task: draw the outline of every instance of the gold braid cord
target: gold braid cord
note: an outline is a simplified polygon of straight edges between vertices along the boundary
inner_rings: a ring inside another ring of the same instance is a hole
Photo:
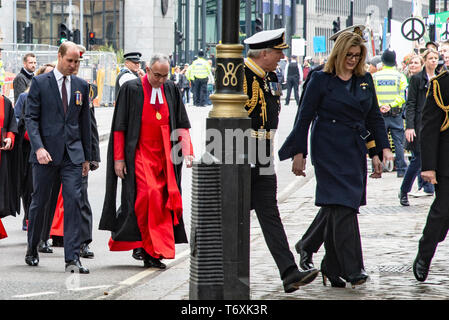
[[[444,105],[439,84],[437,80],[433,80],[433,93],[435,101],[439,108],[440,108],[444,111],[446,115],[444,120],[443,123],[440,128],[440,132],[447,130],[449,127],[449,105],[447,106]]]
[[[248,111],[248,115],[250,115],[256,106],[258,102],[258,98],[260,87],[256,77],[255,76],[253,79],[252,87],[252,91],[251,93],[252,95],[250,99],[248,99],[245,105],[249,109]],[[244,90],[246,94],[248,93],[247,90],[248,90],[246,81],[246,77],[244,83]]]
[[[267,105],[264,97],[264,93],[262,89],[260,87],[259,89],[259,95],[261,103],[261,111],[260,115],[262,119],[262,124],[261,128],[264,128],[266,120],[267,120],[267,114],[266,105]]]

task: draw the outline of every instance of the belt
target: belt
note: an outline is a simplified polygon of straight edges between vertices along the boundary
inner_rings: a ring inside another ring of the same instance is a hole
[[[274,138],[275,132],[268,131],[264,130],[254,131],[256,130],[251,130],[251,137],[256,138],[262,140],[266,139],[270,140]]]
[[[364,140],[366,140],[371,134],[365,127],[362,123],[358,122],[345,121],[333,119],[328,119],[321,117],[323,116],[319,116],[318,115],[317,120],[330,122],[333,123],[340,123],[345,125],[358,132],[360,137]]]

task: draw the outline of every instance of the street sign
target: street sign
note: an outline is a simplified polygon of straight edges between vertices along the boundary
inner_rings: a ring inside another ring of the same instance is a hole
[[[440,39],[444,41],[449,39],[449,23],[446,23],[442,24],[441,32],[442,31],[443,31],[440,36]]]
[[[444,11],[446,12],[440,12],[435,14],[435,24],[437,28],[442,28],[442,25],[448,22],[449,18],[449,11]]]
[[[326,52],[326,45],[325,36],[317,36],[313,37],[313,45],[314,53],[322,53]]]
[[[426,30],[425,26],[422,20],[417,18],[412,17],[407,19],[402,23],[401,30],[402,35],[408,40],[413,41],[420,40],[418,39],[422,38]]]
[[[305,40],[303,39],[292,39],[292,55],[296,55],[298,57],[304,56],[305,54]]]

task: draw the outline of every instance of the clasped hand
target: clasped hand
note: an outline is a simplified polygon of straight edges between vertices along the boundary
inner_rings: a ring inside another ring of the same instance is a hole
[[[11,138],[5,138],[4,140],[5,146],[0,148],[0,150],[4,150],[6,151],[12,149],[12,142]]]

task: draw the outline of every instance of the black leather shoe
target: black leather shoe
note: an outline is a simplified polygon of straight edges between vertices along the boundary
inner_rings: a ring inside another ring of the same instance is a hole
[[[85,258],[92,259],[94,258],[94,254],[90,249],[88,244],[87,243],[83,243],[81,246],[80,251],[80,257]]]
[[[39,257],[37,249],[32,249],[28,248],[25,258],[25,262],[30,266],[38,266],[39,261]]]
[[[401,190],[398,195],[398,196],[400,200],[400,204],[403,206],[408,206],[410,205],[408,200],[408,196],[407,193],[403,193]]]
[[[155,268],[162,269],[166,269],[166,265],[159,260],[161,259],[157,259],[147,254],[144,260],[144,267],[149,268]]]
[[[397,177],[400,178],[404,177],[405,176],[405,172],[397,172]]]
[[[291,271],[283,278],[283,284],[285,293],[290,293],[298,290],[300,286],[303,286],[312,282],[317,276],[319,271],[316,269],[311,269],[304,271],[300,271],[297,267]]]
[[[53,253],[53,251],[48,242],[49,241],[43,241],[41,240],[38,246],[38,251],[42,253]]]
[[[144,260],[145,256],[145,252],[144,252],[143,248],[136,248],[138,249],[133,249],[132,257],[137,260]]]
[[[85,274],[89,274],[89,270],[81,265],[81,263],[79,259],[77,260],[73,260],[65,264],[65,271],[67,272]]]
[[[312,260],[312,256],[313,254],[308,252],[303,249],[302,245],[302,241],[301,240],[296,243],[295,248],[298,254],[300,255],[299,266],[301,269],[306,270],[313,269],[314,265]]]
[[[52,246],[55,247],[64,247],[64,244],[63,237],[59,236],[52,236]]]
[[[421,282],[424,282],[427,278],[430,266],[430,263],[427,263],[424,259],[417,257],[414,262],[413,265],[413,272],[416,279]]]

